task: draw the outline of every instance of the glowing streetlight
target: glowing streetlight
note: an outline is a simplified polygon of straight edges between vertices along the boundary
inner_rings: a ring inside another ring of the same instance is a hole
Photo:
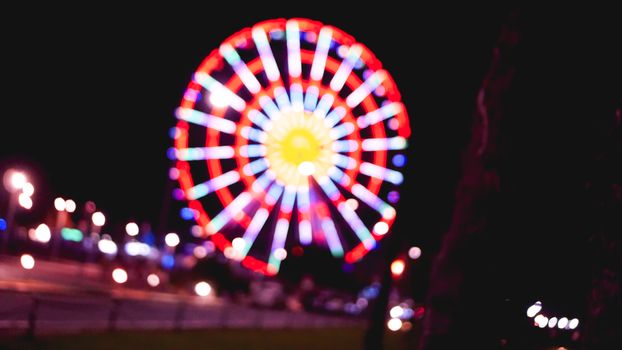
[[[211,287],[207,282],[203,281],[196,283],[195,288],[194,287],[195,293],[199,296],[204,297],[208,296],[211,292],[212,288]]]
[[[76,209],[76,204],[73,200],[69,199],[65,201],[65,210],[69,213],[73,213]]]
[[[563,318],[560,318],[557,324],[559,329],[565,329],[567,326],[569,322],[569,320],[565,317],[561,317]]]
[[[541,314],[538,314],[534,319],[534,321],[535,325],[541,328],[545,328],[548,324],[548,320],[549,321],[547,317]]]
[[[139,231],[139,229],[138,225],[134,222],[130,222],[126,225],[125,230],[126,228],[126,233],[130,236],[134,236],[138,235]]]
[[[14,169],[10,169],[5,172],[4,177],[4,183],[5,187],[9,192],[14,193],[22,189],[27,182],[27,176],[22,172],[18,171]]]
[[[147,276],[147,283],[152,287],[157,287],[160,283],[160,279],[158,276],[158,275],[152,273]]]
[[[109,255],[114,255],[117,253],[118,249],[116,243],[109,239],[105,238],[98,241],[98,249],[103,253]]]
[[[199,246],[194,247],[193,251],[193,255],[198,259],[201,259],[206,257],[207,255],[207,251],[205,247],[199,245]]]
[[[165,237],[165,244],[170,247],[173,248],[177,246],[180,242],[179,236],[175,233],[168,233]]]
[[[573,318],[575,319],[570,320],[568,324],[568,328],[572,330],[576,329],[577,328],[579,324],[579,320],[577,318]]]
[[[31,209],[33,205],[33,202],[30,196],[26,195],[25,193],[21,193],[18,198],[18,202],[20,206],[26,209]]]
[[[105,215],[103,213],[99,212],[95,212],[92,216],[92,223],[96,226],[100,227],[104,225],[106,221]]]
[[[51,231],[49,227],[45,224],[40,224],[35,230],[35,232],[34,237],[36,241],[43,243],[47,243],[50,241],[51,237]]]
[[[531,318],[532,318],[538,314],[541,310],[542,309],[542,305],[540,301],[537,301],[537,302],[530,306],[527,310],[527,316]]]
[[[400,318],[404,314],[404,310],[401,306],[397,305],[399,306],[393,306],[395,307],[391,308],[389,313],[392,318]]]
[[[418,259],[421,255],[422,252],[420,248],[415,246],[414,246],[410,248],[408,252],[409,257],[414,260]]]
[[[23,254],[20,258],[20,261],[21,265],[24,269],[29,270],[33,269],[35,265],[35,260],[31,255],[27,254]]]
[[[59,197],[54,200],[54,206],[56,210],[60,212],[65,210],[66,208],[66,202],[63,198]]]
[[[390,267],[392,273],[394,277],[398,277],[402,275],[405,269],[405,264],[403,260],[399,259],[398,259],[394,261],[393,261]]]
[[[120,268],[115,268],[112,273],[112,277],[115,282],[119,284],[123,284],[123,283],[127,282],[128,278],[127,272],[124,269]]]
[[[396,318],[391,318],[387,323],[387,325],[388,329],[395,332],[396,331],[400,330],[400,329],[402,326],[402,322],[400,319]]]
[[[22,189],[22,193],[30,197],[33,195],[35,190],[33,185],[29,182],[27,182],[23,185]]]

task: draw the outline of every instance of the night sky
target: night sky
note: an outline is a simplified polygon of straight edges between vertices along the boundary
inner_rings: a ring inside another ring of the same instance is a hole
[[[468,141],[476,94],[488,66],[500,26],[508,16],[509,6],[449,9],[406,9],[395,5],[379,6],[361,12],[251,8],[239,4],[220,11],[204,7],[138,8],[117,7],[72,9],[56,7],[2,10],[1,86],[0,167],[20,165],[33,175],[36,189],[34,212],[21,217],[21,221],[36,220],[52,207],[53,196],[71,197],[80,203],[91,199],[107,214],[112,225],[122,225],[130,219],[158,223],[164,200],[169,197],[166,150],[173,144],[166,134],[176,122],[173,113],[196,66],[225,38],[240,29],[266,19],[280,17],[307,17],[341,28],[368,46],[395,78],[410,116],[413,135],[395,230],[425,249],[421,269],[425,271],[449,222],[460,165],[460,155]],[[518,59],[516,81],[508,101],[507,131],[503,138],[505,157],[501,167],[503,228],[496,241],[490,244],[491,254],[508,272],[500,277],[509,294],[518,289],[532,296],[542,292],[573,302],[589,271],[582,249],[587,231],[582,215],[584,183],[589,176],[589,158],[607,118],[612,116],[615,99],[620,97],[620,57],[616,50],[622,41],[612,13],[563,9],[541,12],[523,9],[524,41]],[[167,227],[175,228],[181,221],[175,212],[169,217]]]

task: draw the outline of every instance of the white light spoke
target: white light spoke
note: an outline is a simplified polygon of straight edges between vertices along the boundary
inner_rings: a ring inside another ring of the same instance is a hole
[[[267,36],[264,30],[260,27],[256,27],[252,29],[252,36],[258,51],[268,79],[272,82],[278,81],[280,79],[280,75],[278,67],[275,60],[271,49],[269,43]]]
[[[356,128],[353,123],[347,122],[339,125],[330,130],[330,137],[335,140],[342,138],[351,134],[355,131]]]
[[[296,83],[295,83],[290,86],[290,90],[292,106],[293,110],[297,112],[303,112],[304,108],[303,95],[303,90],[301,85]]]
[[[217,130],[221,132],[231,134],[235,133],[236,129],[236,124],[232,121],[195,110],[187,108],[178,108],[176,111],[176,116],[178,119],[186,121],[194,124],[199,125]]]
[[[361,116],[357,120],[357,124],[361,129],[379,122],[394,116],[398,114],[403,111],[403,105],[398,102],[392,102],[378,109]]]
[[[345,169],[353,169],[356,167],[357,163],[354,159],[348,156],[346,156],[342,154],[336,153],[337,154],[333,154],[332,159],[333,163],[338,166]]]
[[[363,162],[360,167],[360,172],[368,176],[380,179],[387,181],[396,185],[400,185],[404,180],[403,176],[400,172],[385,168],[368,162]]]
[[[346,109],[340,106],[334,109],[326,116],[325,121],[325,125],[330,128],[331,128],[337,124],[345,117],[346,113]]]
[[[301,65],[300,42],[300,33],[297,21],[293,20],[289,20],[286,24],[286,34],[288,57],[288,62],[289,74],[292,78],[296,78],[300,77],[301,73]]]
[[[268,168],[269,164],[265,158],[259,158],[245,165],[242,170],[244,174],[248,176],[252,176]]]
[[[257,79],[249,69],[246,64],[242,61],[240,57],[233,47],[230,44],[226,43],[221,45],[219,49],[220,53],[225,59],[233,68],[237,75],[239,76],[243,83],[250,92],[254,94],[258,93],[261,89],[261,85]]]
[[[220,230],[235,217],[249,204],[253,197],[247,192],[243,192],[239,195],[216,216],[208,223],[205,228],[208,234],[212,234],[216,233]]]
[[[330,94],[326,94],[321,97],[321,98],[314,111],[314,115],[321,119],[325,118],[332,105],[334,101],[334,97]]]
[[[353,195],[354,195],[381,214],[383,218],[388,219],[393,219],[395,216],[395,209],[382,200],[362,185],[357,183],[352,186],[351,191]]]
[[[358,105],[370,94],[385,80],[387,76],[386,71],[380,70],[370,76],[355,90],[346,98],[346,103],[350,108],[354,108]]]
[[[332,90],[338,92],[342,89],[356,62],[359,59],[362,52],[362,48],[359,44],[355,44],[350,47],[347,55],[330,82],[330,86]]]
[[[342,257],[344,253],[343,248],[341,243],[336,229],[333,220],[329,218],[324,218],[321,222],[321,226],[325,236],[329,249],[334,257]]]
[[[184,148],[176,149],[175,152],[176,159],[184,161],[206,160],[209,159],[232,159],[235,153],[233,147],[229,146],[215,146],[213,147],[200,147]]]
[[[351,182],[351,181],[350,177],[337,167],[334,166],[329,169],[328,174],[331,179],[345,187],[347,187]]]
[[[264,143],[267,137],[265,132],[262,131],[251,127],[245,126],[247,127],[243,127],[240,131],[241,136],[248,140],[251,140],[260,143]]]
[[[260,157],[261,157],[265,156],[267,150],[265,145],[253,144],[251,145],[246,145],[240,146],[239,151],[240,155],[247,158]]]
[[[274,103],[272,99],[266,96],[262,96],[259,100],[260,105],[272,121],[279,119],[281,115],[280,114],[279,108]]]
[[[264,208],[259,208],[253,217],[242,238],[243,238],[245,243],[244,248],[242,251],[242,255],[243,257],[247,255],[258,235],[261,229],[264,225],[269,215],[269,211]]]
[[[246,105],[244,100],[208,74],[203,72],[199,72],[194,75],[194,80],[210,92],[211,95],[209,100],[213,104],[217,101],[217,107],[229,106],[240,113],[245,109]]]
[[[375,247],[376,243],[371,233],[367,228],[355,211],[350,208],[345,202],[342,202],[337,205],[338,210],[352,229],[356,235],[363,244],[365,248],[369,250]]]
[[[200,184],[194,186],[187,191],[187,195],[188,199],[193,200],[203,197],[208,194],[228,186],[239,181],[240,179],[240,175],[236,170],[232,170]]]
[[[345,152],[354,152],[354,151],[358,150],[358,144],[356,141],[352,140],[337,140],[332,143],[332,148],[334,152],[342,153]]]
[[[260,127],[265,131],[269,131],[272,127],[270,119],[262,113],[254,109],[248,112],[248,117],[252,122]]]
[[[323,27],[320,31],[315,52],[310,74],[311,78],[316,81],[320,81],[322,78],[324,73],[327,56],[330,46],[332,39],[332,30],[328,27]]]
[[[279,86],[275,88],[275,99],[277,103],[278,107],[281,111],[287,111],[291,109],[292,108],[289,100],[287,92],[285,88],[281,86]]]
[[[366,139],[362,141],[362,147],[363,151],[371,151],[394,150],[401,150],[407,148],[407,142],[405,138],[401,137],[393,137],[391,138],[378,138]]]
[[[307,90],[305,95],[304,104],[304,109],[307,111],[314,111],[318,102],[319,90],[316,86],[310,86]]]

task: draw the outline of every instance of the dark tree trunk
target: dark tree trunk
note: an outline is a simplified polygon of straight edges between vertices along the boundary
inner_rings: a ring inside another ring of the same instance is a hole
[[[500,145],[500,129],[504,111],[504,104],[514,73],[514,53],[519,40],[517,17],[514,13],[503,27],[496,46],[493,51],[492,63],[482,83],[478,96],[470,143],[464,155],[462,175],[457,186],[455,204],[450,227],[443,239],[442,245],[431,272],[426,315],[421,345],[423,350],[450,349],[457,345],[466,349],[485,349],[498,347],[499,340],[489,322],[483,328],[481,322],[495,318],[494,314],[496,307],[491,300],[494,276],[490,271],[490,263],[485,258],[483,244],[493,235],[491,221],[494,209],[498,205]]]
[[[589,195],[590,213],[590,225],[594,230],[591,239],[593,268],[591,293],[588,297],[588,310],[584,328],[583,341],[584,349],[596,350],[605,349],[622,349],[622,215],[622,105],[616,110],[612,134],[605,136],[605,143],[596,158],[591,178],[587,185]]]

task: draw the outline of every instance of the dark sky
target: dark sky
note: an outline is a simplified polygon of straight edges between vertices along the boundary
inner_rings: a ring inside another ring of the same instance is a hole
[[[460,164],[460,153],[467,142],[477,91],[490,62],[492,49],[502,23],[507,16],[509,6],[423,9],[388,4],[352,11],[281,8],[248,8],[238,4],[219,9],[183,6],[134,8],[118,7],[89,8],[29,7],[2,10],[0,82],[1,86],[0,165],[21,164],[35,174],[37,215],[42,215],[56,195],[95,201],[115,224],[134,219],[156,222],[168,193],[166,149],[172,145],[167,130],[175,124],[174,111],[195,68],[224,39],[239,29],[265,19],[280,17],[307,17],[337,26],[367,45],[395,78],[409,112],[413,133],[407,174],[395,229],[434,252],[449,221]],[[597,137],[598,125],[610,114],[616,91],[610,87],[619,81],[619,57],[615,49],[622,42],[612,14],[562,8],[547,12],[524,9],[525,41],[517,69],[517,81],[509,103],[511,111],[505,140],[508,155],[502,173],[507,231],[502,233],[497,246],[509,267],[513,258],[521,258],[525,268],[539,284],[546,279],[541,259],[580,268],[582,234],[577,226],[589,149]],[[575,287],[573,274],[561,271],[559,291],[554,287],[551,294]],[[177,225],[177,215],[171,215],[170,226]],[[522,254],[534,254],[529,260]]]

